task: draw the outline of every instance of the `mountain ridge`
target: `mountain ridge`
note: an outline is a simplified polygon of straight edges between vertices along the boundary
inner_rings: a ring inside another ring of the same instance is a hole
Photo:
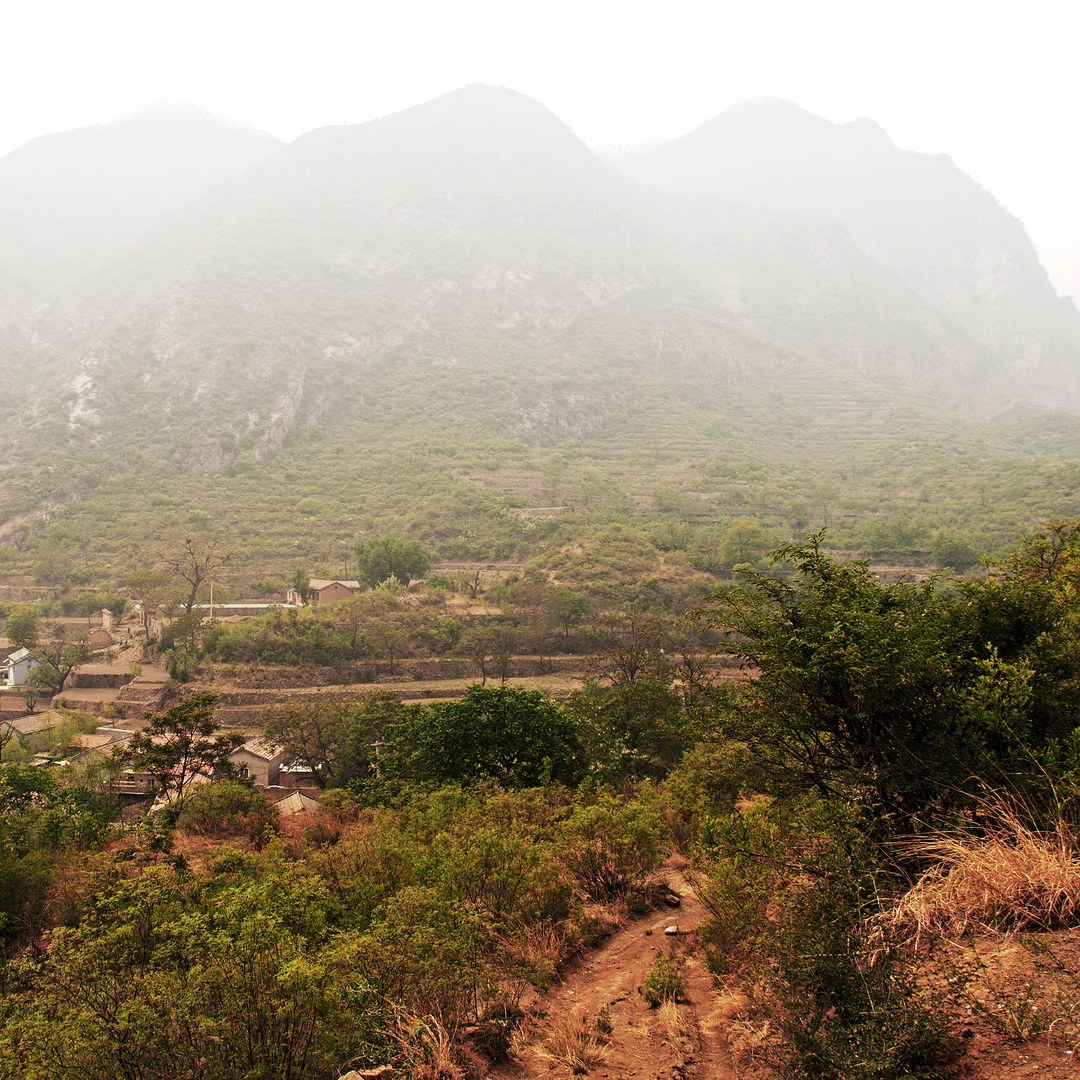
[[[1080,407],[1075,368],[1080,349],[1080,320],[1071,301],[1057,297],[1020,222],[946,156],[899,150],[877,125],[865,119],[835,125],[787,101],[767,99],[737,104],[683,136],[646,148],[605,151],[604,158],[623,171],[661,190],[684,197],[711,196],[814,219],[829,219],[843,226],[870,257],[898,274],[915,292],[955,322],[978,343],[1004,356],[1014,380],[1045,408],[1061,404],[1063,389],[1068,408]],[[1050,371],[1048,378],[1038,375],[1042,365]]]
[[[550,110],[512,90],[475,86],[368,124],[319,128],[164,210],[125,243],[55,275],[51,294],[32,293],[0,265],[0,303],[6,304],[0,354],[13,379],[2,435],[11,465],[0,481],[0,526],[9,535],[92,500],[103,469],[152,487],[169,469],[241,493],[269,483],[271,462],[295,474],[301,461],[364,461],[403,438],[498,462],[591,451],[603,461],[612,439],[645,437],[663,410],[710,431],[710,414],[740,431],[755,394],[816,383],[827,399],[864,401],[875,425],[894,413],[935,416],[941,404],[975,419],[1080,402],[1080,362],[1067,346],[1075,326],[1043,318],[1023,297],[1041,295],[1037,264],[1010,294],[1020,315],[989,296],[980,311],[997,311],[1000,326],[972,329],[962,310],[867,251],[848,222],[717,196],[668,194],[596,157]],[[794,400],[764,419],[759,437],[794,446],[785,424],[812,426],[813,417]],[[884,134],[856,124],[856,141],[894,153]],[[963,198],[973,183],[944,170]],[[750,456],[725,436],[723,454]],[[693,461],[713,444],[698,437]],[[956,288],[970,288],[971,267]]]

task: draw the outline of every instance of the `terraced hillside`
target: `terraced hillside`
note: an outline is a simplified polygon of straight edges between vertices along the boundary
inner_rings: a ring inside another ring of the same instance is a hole
[[[147,562],[158,539],[179,529],[208,529],[230,542],[238,582],[303,563],[336,573],[358,538],[406,530],[442,558],[527,560],[602,522],[633,521],[662,549],[699,553],[736,518],[755,518],[774,540],[827,524],[837,545],[913,558],[926,553],[944,530],[962,530],[980,550],[995,550],[1046,518],[1074,515],[1080,432],[1071,412],[1046,412],[1047,403],[1073,404],[1080,317],[1059,305],[1046,315],[1044,273],[1017,256],[999,314],[1008,334],[994,338],[950,308],[949,285],[904,275],[860,230],[808,207],[736,204],[732,192],[667,194],[628,177],[597,158],[543,107],[510,91],[473,87],[371,124],[318,130],[277,151],[246,135],[263,160],[161,212],[123,245],[82,245],[49,280],[36,270],[34,243],[12,246],[0,285],[2,362],[25,377],[12,380],[0,430],[0,572],[31,583],[43,541],[65,550],[75,576],[119,579]],[[981,220],[989,247],[1017,231],[1011,219],[996,217],[981,190],[949,173],[943,200],[968,207],[960,239],[941,233],[933,243],[964,248]],[[966,263],[949,281],[968,290],[974,270]],[[908,195],[924,197],[932,180],[921,174]],[[903,194],[909,169],[897,168],[894,187]],[[980,319],[997,309],[983,296]]]

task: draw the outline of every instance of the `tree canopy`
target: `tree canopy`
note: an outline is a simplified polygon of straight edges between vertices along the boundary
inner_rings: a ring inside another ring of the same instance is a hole
[[[158,779],[164,791],[177,801],[183,800],[197,775],[208,777],[229,770],[228,756],[245,741],[240,734],[215,734],[220,730],[212,715],[218,695],[203,692],[191,695],[161,715],[147,714],[147,726],[128,741],[127,750],[135,767],[150,773]]]
[[[1041,541],[1006,562],[985,582],[970,581],[945,589],[937,579],[883,585],[865,563],[840,564],[822,553],[820,532],[805,542],[780,546],[771,561],[795,571],[791,581],[775,574],[748,572],[745,588],[718,594],[694,615],[714,628],[735,634],[723,648],[759,673],[744,689],[723,698],[716,719],[722,736],[748,743],[752,754],[780,787],[811,787],[827,798],[843,798],[862,806],[885,832],[909,831],[920,814],[941,810],[982,781],[1020,783],[1025,774],[1060,751],[1075,725],[1054,695],[1075,682],[1080,665],[1067,595],[1079,571],[1074,534],[1070,552],[1053,556],[1057,570],[1039,573]]]
[[[430,560],[417,541],[400,539],[395,537],[384,537],[359,543],[355,549],[359,577],[374,588],[393,576],[406,585],[411,579],[423,577],[430,567]]]
[[[528,691],[504,686],[484,687],[473,683],[464,699],[434,704],[414,711],[409,719],[406,738],[412,747],[408,768],[417,780],[438,782],[455,781],[469,782],[488,777],[510,787],[536,786],[548,779],[573,785],[583,775],[585,760],[574,717],[540,691]]]

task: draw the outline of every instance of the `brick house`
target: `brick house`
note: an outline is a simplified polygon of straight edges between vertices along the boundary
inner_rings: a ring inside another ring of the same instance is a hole
[[[277,786],[281,764],[286,758],[286,751],[265,739],[255,739],[249,741],[231,753],[228,758],[230,763],[244,766],[249,777],[260,787]]]
[[[309,583],[308,599],[307,603],[311,606],[336,602],[366,590],[366,586],[355,580],[328,579],[312,579]]]

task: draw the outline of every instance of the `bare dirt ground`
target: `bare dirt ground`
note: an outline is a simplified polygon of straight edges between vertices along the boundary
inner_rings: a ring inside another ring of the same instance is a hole
[[[495,1080],[565,1080],[584,1073],[604,1080],[760,1080],[772,1074],[765,1063],[764,1044],[768,1037],[767,1018],[751,1016],[747,997],[718,989],[705,966],[696,931],[706,913],[675,862],[664,867],[670,887],[681,896],[680,908],[653,911],[626,924],[600,947],[576,959],[559,984],[531,1005],[540,1018],[526,1027],[511,1060],[492,1068]],[[962,1049],[956,1068],[957,1080],[1027,1080],[1031,1077],[1077,1078],[1080,1069],[1080,931],[1070,930],[1047,934],[988,937],[956,948],[960,959],[977,958],[977,971],[967,990],[984,1008],[957,1005],[956,1030]],[[659,951],[683,955],[686,992],[673,1009],[651,1009],[639,991]],[[585,1070],[560,1057],[544,1044],[566,1030],[584,1030],[600,1043],[596,1060]],[[606,1039],[597,1039],[597,1019],[611,1026]],[[677,926],[678,935],[664,933],[669,926]]]
[[[544,1042],[564,1024],[578,1024],[594,1032],[598,1017],[611,1024],[602,1060],[589,1069],[590,1075],[611,1080],[642,1078],[668,1080],[742,1080],[754,1074],[737,1070],[725,1029],[732,1002],[717,993],[696,944],[696,931],[705,911],[679,870],[669,865],[668,883],[681,899],[680,907],[654,911],[627,924],[597,949],[576,960],[563,979],[535,1006],[547,1015],[527,1033],[528,1041],[513,1061],[495,1068],[492,1075],[504,1080],[558,1080],[574,1076],[573,1064],[553,1059]],[[687,994],[676,1005],[676,1016],[650,1007],[638,991],[660,951],[685,955],[684,976]],[[677,934],[664,933],[674,925]]]

